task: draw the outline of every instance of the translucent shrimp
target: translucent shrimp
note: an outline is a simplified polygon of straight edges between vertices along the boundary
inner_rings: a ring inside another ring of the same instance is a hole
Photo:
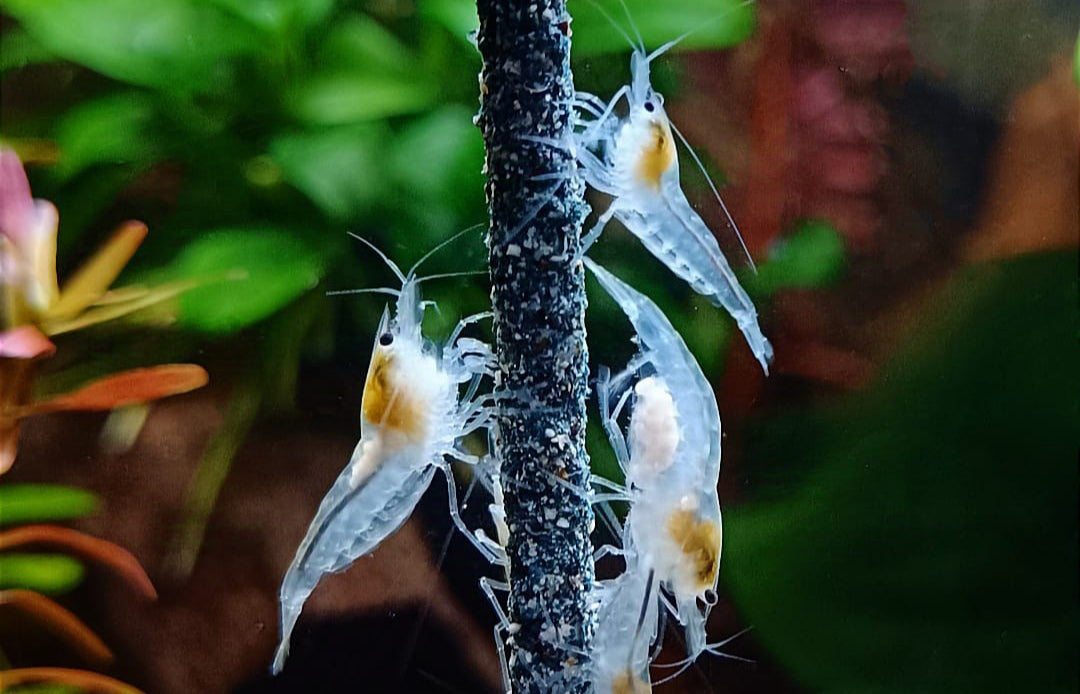
[[[397,295],[395,314],[384,310],[369,367],[362,399],[361,438],[348,463],[325,496],[284,577],[280,591],[280,639],[271,669],[275,675],[282,669],[289,650],[290,636],[305,602],[324,574],[341,572],[399,528],[411,514],[438,468],[444,472],[449,487],[450,511],[456,526],[473,539],[458,513],[456,491],[447,456],[473,464],[477,460],[457,447],[460,438],[486,425],[489,410],[485,398],[475,397],[480,380],[492,371],[490,353],[481,341],[459,336],[463,327],[487,314],[462,319],[442,349],[420,333],[424,304],[420,299],[415,265],[407,276],[380,253],[401,281],[401,290],[377,290]]]
[[[612,217],[619,221],[671,270],[712,303],[725,309],[734,319],[766,374],[774,351],[760,328],[756,309],[736,277],[710,229],[691,206],[681,188],[675,133],[705,176],[737,237],[737,226],[699,159],[666,115],[662,96],[650,86],[650,63],[678,43],[682,36],[647,55],[639,34],[636,42],[621,32],[634,47],[631,59],[631,83],[620,88],[608,104],[591,94],[580,92],[575,96],[578,109],[582,115],[573,147],[588,185],[612,196],[612,201],[582,241],[585,250],[596,240]],[[629,109],[623,117],[615,113],[615,107],[625,96]]]
[[[586,257],[584,263],[632,322],[641,348],[624,371],[613,377],[601,370],[597,390],[604,427],[627,478],[623,493],[630,504],[623,535],[624,548],[633,548],[640,572],[654,572],[661,586],[673,596],[675,604],[665,603],[684,628],[689,656],[694,658],[707,649],[705,623],[715,597],[722,543],[722,522],[717,490],[721,453],[721,421],[713,390],[680,336],[655,304],[647,298]],[[634,400],[626,439],[617,420],[632,394]],[[640,373],[651,374],[638,380],[631,391],[629,384]]]
[[[594,591],[598,608],[597,625],[594,637],[591,664],[591,675],[594,691],[603,694],[643,694],[651,691],[649,669],[651,660],[650,645],[657,637],[658,603],[654,580],[655,574],[639,565],[638,554],[632,550],[624,550],[627,566],[625,571],[613,579],[597,582]]]

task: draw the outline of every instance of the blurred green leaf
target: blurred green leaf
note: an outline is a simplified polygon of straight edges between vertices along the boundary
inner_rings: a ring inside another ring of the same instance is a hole
[[[449,204],[462,198],[482,199],[484,178],[481,171],[483,163],[483,143],[479,130],[472,124],[471,113],[464,106],[447,106],[413,121],[404,128],[396,140],[388,161],[389,172],[410,191],[434,200],[446,199]]]
[[[321,253],[285,231],[265,228],[223,229],[206,232],[183,249],[174,263],[164,270],[153,273],[153,279],[167,281],[194,280],[201,283],[181,296],[179,324],[183,327],[213,333],[229,333],[264,319],[317,284],[323,272],[325,260]]]
[[[791,232],[783,236],[774,244],[765,263],[759,264],[757,274],[747,273],[744,279],[748,290],[760,295],[768,295],[780,289],[806,289],[831,285],[840,279],[844,271],[845,251],[842,236],[829,222],[815,220],[805,220],[798,223]]]
[[[307,27],[321,22],[328,16],[334,5],[333,0],[212,0],[213,3],[261,30],[268,33],[282,34],[296,27]]]
[[[27,484],[0,484],[0,526],[71,519],[88,515],[96,511],[98,504],[96,496],[82,489],[53,485]]]
[[[1077,268],[1075,252],[1031,256],[966,268],[927,306],[921,331],[887,363],[874,387],[835,407],[776,419],[754,436],[746,457],[761,462],[772,482],[771,498],[725,512],[725,556],[723,574],[742,613],[755,627],[755,637],[812,692],[1063,692],[1077,689],[1075,655],[1078,644],[1076,447],[1080,434],[1080,361],[1077,357]]]
[[[473,47],[475,46],[475,34],[479,26],[479,20],[475,3],[456,0],[424,0],[418,7],[420,16],[442,26],[454,36]]]
[[[1080,87],[1080,35],[1078,35],[1074,51],[1073,73],[1074,79],[1078,87]]]
[[[336,18],[319,47],[318,61],[323,70],[345,72],[356,71],[362,68],[365,74],[377,73],[400,75],[408,71],[413,65],[415,57],[410,49],[392,32],[366,14],[355,13]]]
[[[49,595],[64,593],[78,585],[84,574],[83,566],[79,561],[65,555],[51,554],[5,553],[0,555],[0,589],[23,588]]]
[[[626,6],[649,51],[690,32],[675,50],[688,50],[708,48],[722,48],[735,45],[751,36],[756,26],[756,5],[740,0],[625,0]],[[572,0],[570,7],[572,18],[573,55],[579,57],[603,53],[631,51],[632,47],[626,37],[636,40],[635,32],[620,3],[612,0],[597,0],[604,8],[603,12],[590,0]],[[626,36],[612,26],[612,21],[617,23]]]
[[[0,39],[0,72],[55,60],[54,56],[38,42],[18,27],[6,29]]]
[[[336,219],[349,219],[368,209],[384,194],[386,184],[383,143],[388,135],[385,128],[374,126],[323,130],[307,133],[286,134],[278,137],[270,143],[271,158],[280,166],[286,180],[309,197],[327,215]]]
[[[61,152],[56,174],[63,179],[70,178],[90,166],[103,163],[150,162],[157,154],[156,140],[147,133],[156,113],[152,100],[148,95],[134,92],[121,92],[80,104],[65,114],[57,127],[56,140]]]
[[[83,690],[75,687],[47,684],[33,685],[17,686],[9,690],[10,694],[80,694]]]
[[[255,35],[241,22],[200,0],[94,0],[4,0],[4,10],[17,18],[28,33],[56,55],[81,64],[118,80],[167,90],[190,91],[204,88],[214,81],[224,59],[256,48]]]
[[[311,75],[289,98],[292,113],[301,121],[308,124],[324,126],[364,122],[413,113],[425,109],[435,102],[438,93],[431,85],[415,81],[404,81],[399,78],[350,73]]]

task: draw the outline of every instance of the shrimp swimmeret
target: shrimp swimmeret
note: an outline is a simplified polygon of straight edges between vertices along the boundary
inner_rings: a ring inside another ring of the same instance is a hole
[[[414,267],[406,277],[390,260],[386,260],[403,284],[400,291],[382,290],[397,295],[395,315],[384,309],[365,384],[362,401],[361,438],[349,461],[324,498],[283,579],[280,591],[280,639],[271,672],[280,672],[288,655],[290,636],[307,598],[325,574],[340,572],[373,549],[407,520],[439,468],[447,476],[452,518],[471,540],[472,536],[457,513],[457,495],[447,456],[471,463],[476,459],[459,449],[457,443],[464,436],[486,425],[488,410],[485,399],[474,397],[478,384],[492,369],[489,350],[482,342],[460,336],[461,328],[485,314],[462,319],[442,349],[421,334],[422,304]]]
[[[647,298],[586,257],[584,263],[632,322],[641,349],[623,372],[612,377],[602,370],[597,387],[604,427],[627,479],[620,497],[630,501],[623,536],[623,548],[632,548],[639,558],[639,571],[654,572],[657,582],[674,597],[675,604],[665,603],[684,628],[688,653],[692,658],[709,649],[704,625],[715,598],[722,542],[721,514],[717,490],[721,453],[721,422],[714,392],[687,346],[658,307]],[[628,439],[618,424],[619,413],[633,394]],[[640,372],[651,374],[638,380],[631,391],[630,383]]]
[[[678,43],[678,38],[647,55],[639,36],[631,58],[631,83],[619,89],[608,104],[593,95],[578,91],[575,101],[579,111],[593,117],[580,119],[574,148],[588,185],[613,197],[610,205],[584,239],[582,247],[587,249],[613,217],[618,220],[655,256],[712,303],[725,309],[735,320],[766,374],[774,351],[760,328],[756,309],[736,277],[710,229],[691,206],[681,188],[678,158],[673,130],[703,172],[735,233],[739,231],[699,159],[666,115],[662,97],[650,84],[650,62]],[[625,116],[616,115],[613,108],[626,96],[629,108]]]

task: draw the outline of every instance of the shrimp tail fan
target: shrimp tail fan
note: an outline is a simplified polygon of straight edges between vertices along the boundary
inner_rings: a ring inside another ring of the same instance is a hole
[[[429,465],[412,465],[400,455],[391,455],[369,476],[358,484],[353,482],[353,470],[364,447],[362,442],[357,447],[350,462],[340,474],[323,500],[284,576],[279,594],[280,606],[280,638],[270,672],[275,675],[281,672],[289,652],[291,634],[306,601],[324,575],[344,571],[356,560],[372,551],[379,543],[398,529],[410,515],[429,484],[436,468]]]

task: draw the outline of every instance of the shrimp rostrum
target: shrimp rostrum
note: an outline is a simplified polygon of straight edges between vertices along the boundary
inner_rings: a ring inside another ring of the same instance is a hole
[[[612,218],[617,219],[672,271],[713,304],[726,310],[733,317],[763,369],[767,372],[773,349],[761,330],[754,305],[736,277],[713,234],[688,201],[681,187],[675,134],[702,171],[737,237],[738,228],[699,159],[665,112],[663,96],[654,90],[650,81],[650,63],[678,43],[677,38],[648,55],[639,36],[636,42],[623,33],[634,47],[631,59],[631,83],[620,88],[608,103],[591,94],[578,92],[575,100],[580,117],[573,147],[588,184],[613,198],[583,241],[583,248],[589,248]],[[625,97],[628,109],[622,116],[614,109]]]
[[[485,426],[489,410],[484,398],[475,396],[480,382],[491,370],[490,353],[481,341],[459,336],[464,326],[487,314],[463,318],[442,347],[422,336],[421,323],[425,303],[420,301],[415,266],[406,277],[391,261],[387,261],[402,283],[401,290],[377,290],[397,295],[395,312],[384,309],[366,378],[362,397],[361,438],[349,461],[323,499],[283,579],[280,591],[280,637],[271,672],[279,673],[289,652],[290,637],[304,604],[324,575],[343,571],[393,533],[408,519],[439,468],[444,472],[449,485],[452,520],[470,537],[456,508],[457,496],[448,457],[472,463],[476,459],[460,449],[459,439]]]
[[[618,490],[616,497],[630,502],[623,532],[624,552],[632,548],[638,572],[652,572],[660,586],[674,598],[674,604],[661,597],[684,629],[688,653],[692,659],[709,648],[706,639],[706,619],[715,600],[722,541],[721,514],[717,490],[721,453],[721,421],[713,390],[684,342],[656,304],[586,257],[585,264],[626,315],[636,331],[639,350],[623,372],[613,376],[601,369],[597,389],[603,425],[627,480],[623,489],[606,480],[603,485]],[[619,416],[628,403],[632,406],[626,435],[619,424]]]

